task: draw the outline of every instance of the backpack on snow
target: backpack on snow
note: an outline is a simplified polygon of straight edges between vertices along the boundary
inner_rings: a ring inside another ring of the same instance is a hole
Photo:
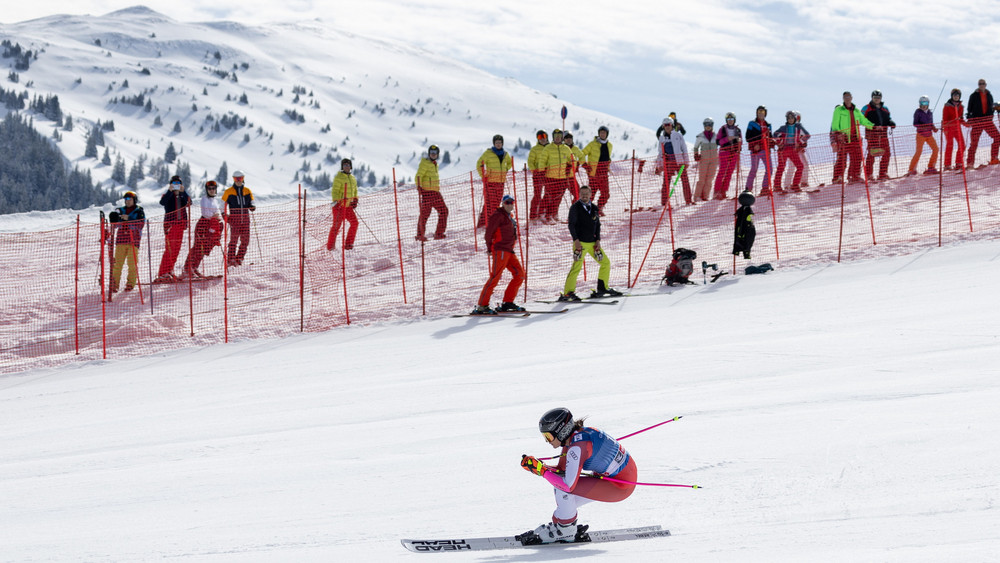
[[[693,261],[697,256],[695,251],[683,248],[677,248],[673,253],[673,258],[664,275],[661,282],[671,286],[678,284],[694,284],[688,279],[694,270]]]

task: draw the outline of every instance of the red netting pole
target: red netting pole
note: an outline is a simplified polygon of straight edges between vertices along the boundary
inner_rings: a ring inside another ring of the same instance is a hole
[[[346,251],[345,247],[346,235],[346,229],[342,229],[340,234],[342,238],[340,247],[342,256],[341,257],[342,280],[344,300],[344,307],[346,324],[350,325],[349,306],[347,290],[346,269]]]
[[[960,166],[966,197],[967,207],[969,219],[970,232],[973,232],[973,224],[971,210],[971,206],[966,173],[966,166],[962,162],[965,157],[965,147],[967,146],[964,140],[965,138],[965,131],[961,130],[961,123],[956,126],[960,128],[960,134],[958,140],[958,152],[956,166]]]
[[[845,208],[845,183],[843,179],[841,179],[841,194],[840,217],[840,222],[838,242],[838,251],[837,262],[839,263],[841,260],[843,236]]]
[[[512,191],[512,196],[515,196],[515,202],[516,202],[516,169],[513,165],[513,158],[512,156],[511,179],[513,188]],[[518,236],[518,245],[519,253],[523,258],[524,254],[524,250],[521,238],[522,237]],[[523,283],[523,299],[527,301],[527,282]],[[519,224],[519,212],[515,203],[514,208],[515,221]],[[528,267],[524,265],[525,273],[527,268]],[[528,212],[526,210],[526,217],[528,216]],[[518,230],[520,231],[520,226]],[[526,279],[526,273],[525,274]]]
[[[426,316],[426,279],[425,256],[425,244],[422,240],[420,245],[421,267],[422,293],[422,315]]]
[[[194,337],[195,334],[194,329],[193,302],[193,276],[188,274],[189,303],[190,319],[190,336]],[[187,214],[187,219],[188,225],[187,232],[189,245],[188,252],[193,252],[192,243],[191,214],[192,216],[191,204],[186,205],[188,209]]]
[[[631,172],[631,190],[628,209],[629,218],[628,237],[628,253],[627,280],[631,280],[632,254],[634,205],[635,185],[636,161],[635,150],[633,150],[631,162],[632,167]],[[633,286],[628,285],[629,289]]]
[[[137,248],[134,246],[132,246],[132,250],[134,262],[136,265],[137,272],[136,281],[136,286],[138,290],[140,298],[140,304],[145,304],[142,288],[141,278],[138,274],[138,263]],[[151,239],[147,235],[147,247],[151,247]],[[149,225],[147,221],[147,223],[143,228]],[[152,306],[152,297],[151,299],[151,308]],[[151,267],[151,259],[150,261],[150,269]],[[152,229],[147,229],[148,232]],[[151,270],[150,275],[151,277]],[[141,241],[141,235],[140,238]]]
[[[771,148],[770,146],[771,142],[765,137],[766,156],[765,161],[765,178],[771,190],[770,203],[772,214],[772,222],[774,234],[776,258],[780,260],[780,254],[777,230],[777,222],[775,200],[775,190],[781,186],[772,185],[771,166],[770,152]],[[776,149],[776,160],[778,157],[778,152]]]
[[[102,305],[101,309],[102,343],[102,358],[107,360],[106,325],[106,304],[107,300],[110,296],[110,275],[105,281],[105,246],[109,236],[110,227],[106,225],[104,212],[102,210],[100,214],[101,226],[101,285]],[[105,296],[105,287],[108,287],[108,294]],[[107,244],[110,250],[111,245]],[[109,264],[112,268],[114,264]]]
[[[473,172],[469,171],[470,181],[470,195],[472,219],[472,227],[474,247],[474,251],[478,253],[478,244],[476,232],[477,216],[475,209],[474,182]]]
[[[78,302],[79,294],[79,251],[80,229],[80,216],[78,213],[76,223],[75,247],[74,282],[74,333],[75,349],[76,355],[79,355],[79,306]]]
[[[307,201],[307,192],[303,191],[300,183],[298,186],[300,196],[299,211],[300,218],[298,227],[299,235],[299,290],[300,312],[300,332],[304,332],[304,291],[305,269],[305,236]]]
[[[228,225],[229,209],[228,201],[225,205],[224,227],[222,253],[223,266],[224,312],[224,342],[228,343],[228,276],[228,253],[227,251],[229,238],[231,237],[231,232]]]
[[[942,121],[942,125],[939,131],[940,146],[942,150],[939,150],[939,162],[937,167],[939,180],[939,215],[938,219],[939,235],[938,246],[941,247],[943,242],[943,178],[944,174],[943,161],[945,145],[944,138],[944,124]]]
[[[394,166],[392,170],[393,176],[393,193],[394,199],[397,234],[397,241],[401,280],[403,299],[405,304],[407,303],[407,299],[405,283],[405,273],[404,269],[401,236],[400,220],[396,174]]]
[[[530,214],[530,206],[528,186],[528,179],[529,173],[525,164],[523,169],[524,183],[524,200],[526,212],[524,252],[523,254],[524,264],[524,288],[525,301],[527,298],[527,290],[529,274],[529,268],[528,263],[530,247],[530,225],[531,221]],[[516,194],[516,183],[515,181],[514,189]]]

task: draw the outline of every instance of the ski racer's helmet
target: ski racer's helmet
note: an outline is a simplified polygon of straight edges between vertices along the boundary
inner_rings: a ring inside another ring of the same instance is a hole
[[[703,126],[714,126],[714,120],[710,117],[706,117],[703,121]]]
[[[543,433],[548,433],[564,445],[572,433],[574,428],[574,423],[572,414],[568,409],[560,407],[551,410],[545,413],[539,420],[539,431]]]
[[[499,141],[502,143],[504,140],[502,135],[498,134],[497,134],[493,136],[493,142]]]
[[[748,207],[752,206],[755,202],[755,198],[750,191],[743,191],[738,197],[738,203],[742,206]]]
[[[930,101],[928,95],[924,95],[919,98],[919,104],[922,106],[929,106]]]
[[[123,195],[123,199],[126,199],[131,197],[136,204],[138,203],[138,198],[136,192],[132,191],[126,191]]]

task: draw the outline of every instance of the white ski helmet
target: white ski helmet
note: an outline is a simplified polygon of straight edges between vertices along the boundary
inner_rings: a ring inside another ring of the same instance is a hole
[[[929,106],[930,100],[928,96],[926,95],[922,95],[919,99],[919,103],[921,106],[925,105]]]

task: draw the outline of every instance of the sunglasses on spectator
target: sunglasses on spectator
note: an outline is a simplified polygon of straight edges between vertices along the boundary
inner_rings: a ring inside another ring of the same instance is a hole
[[[171,185],[182,185],[182,182],[176,181],[172,182],[171,181]]]

